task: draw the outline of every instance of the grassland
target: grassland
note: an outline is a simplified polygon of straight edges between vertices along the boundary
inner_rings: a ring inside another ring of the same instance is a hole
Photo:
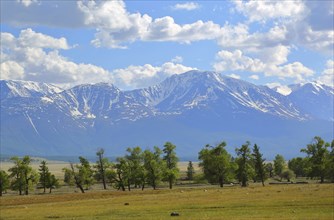
[[[120,219],[171,219],[170,213],[176,210],[180,215],[177,219],[334,219],[334,184],[280,185],[268,185],[264,187],[256,184],[246,188],[237,186],[221,188],[215,187],[178,187],[171,190],[166,189],[154,190],[148,189],[143,191],[139,190],[128,192],[123,192],[111,190],[107,191],[97,190],[83,194],[79,193],[72,193],[20,196],[6,196],[0,199],[0,219],[7,219]]]
[[[95,185],[92,190],[88,191],[84,194],[74,192],[76,188],[70,187],[64,187],[57,189],[51,194],[42,194],[39,189],[26,196],[18,196],[16,192],[9,192],[0,198],[0,220],[25,219],[31,220],[46,219],[134,219],[151,220],[172,218],[183,219],[334,219],[334,184],[320,184],[314,183],[302,185],[295,184],[283,185],[267,185],[263,187],[259,184],[251,184],[246,189],[239,186],[228,186],[223,188],[207,185],[194,186],[184,180],[183,185],[179,185],[172,189],[162,188],[155,190],[148,188],[143,191],[134,189],[130,192],[123,192],[112,189],[102,190],[100,185]],[[60,178],[64,177],[61,168],[68,167],[68,163],[60,162],[51,162],[49,166],[50,171]],[[187,162],[178,163],[183,177],[185,174]],[[13,164],[2,162],[0,167],[6,171]],[[177,217],[169,216],[172,211],[178,212],[181,216]],[[39,162],[32,165],[34,169],[38,169]],[[198,171],[198,164],[194,163],[196,171]]]

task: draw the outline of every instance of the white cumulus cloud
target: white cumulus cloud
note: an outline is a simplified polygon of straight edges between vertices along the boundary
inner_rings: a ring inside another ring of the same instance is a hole
[[[176,23],[172,17],[168,16],[154,19],[150,16],[146,14],[143,15],[139,13],[131,13],[127,11],[125,3],[122,1],[102,1],[98,3],[94,1],[90,1],[86,3],[80,1],[78,4],[79,9],[85,14],[85,24],[96,28],[95,39],[91,42],[98,47],[121,48],[126,48],[126,44],[139,40],[146,41],[172,41],[184,43],[190,43],[194,41],[214,39],[219,35],[221,30],[220,25],[216,24],[211,21],[206,22],[199,20],[193,23],[180,25]]]
[[[143,88],[149,86],[154,85],[162,81],[168,77],[174,74],[180,74],[194,69],[196,68],[189,67],[179,64],[171,62],[167,62],[159,66],[153,66],[149,64],[146,64],[142,66],[130,66],[126,68],[118,69],[114,70],[113,72],[115,83],[118,86],[123,89],[130,90],[128,89]]]
[[[306,12],[306,8],[302,0],[286,1],[272,1],[268,0],[256,1],[258,0],[243,1],[235,0],[234,3],[236,7],[236,10],[245,15],[252,22],[257,21],[264,22],[270,19],[277,19],[294,17]]]
[[[325,69],[323,70],[322,74],[318,77],[317,81],[318,81],[324,84],[334,87],[334,60],[327,60]]]
[[[185,10],[189,11],[199,9],[200,7],[201,6],[197,3],[193,2],[188,2],[184,3],[179,3],[173,6],[172,9],[177,10]]]
[[[154,66],[147,64],[140,66],[135,66],[131,65],[125,68],[109,71],[101,67],[95,65],[82,63],[76,63],[59,54],[61,49],[71,49],[65,38],[56,38],[35,32],[29,28],[21,31],[18,37],[8,33],[1,33],[1,79],[16,79],[50,83],[65,87],[69,87],[80,84],[88,83],[111,82],[122,89],[131,89],[140,88],[153,85],[160,82],[169,76],[175,74],[179,74],[194,69],[180,64],[175,61],[182,62],[182,57],[175,57],[172,61],[163,63],[161,66]],[[36,39],[34,43],[32,39]]]
[[[303,82],[314,74],[314,71],[306,67],[300,62],[296,62],[284,64],[284,65],[274,59],[275,62],[269,62],[265,63],[261,60],[257,58],[253,58],[243,54],[241,50],[230,51],[222,50],[217,53],[216,58],[216,63],[213,64],[213,68],[217,71],[240,71],[256,73],[262,73],[266,76],[275,76],[281,78],[279,79],[291,78],[298,82]]]

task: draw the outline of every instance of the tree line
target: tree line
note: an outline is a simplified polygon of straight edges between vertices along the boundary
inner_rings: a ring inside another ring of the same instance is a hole
[[[251,182],[260,182],[264,186],[267,178],[274,178],[281,182],[285,178],[288,182],[294,177],[308,177],[314,179],[319,179],[322,184],[326,179],[334,183],[334,140],[330,143],[325,142],[321,137],[316,136],[301,152],[306,153],[306,157],[296,157],[286,162],[282,155],[277,154],[273,162],[267,162],[256,143],[251,148],[251,143],[247,142],[240,147],[235,149],[236,157],[232,156],[226,149],[226,142],[222,142],[214,146],[207,145],[198,153],[199,167],[203,171],[196,175],[192,161],[189,161],[186,173],[186,179],[191,181],[196,178],[204,180],[211,184],[216,184],[222,187],[226,184],[238,182],[244,188]],[[143,189],[148,186],[155,189],[163,182],[167,184],[171,190],[180,176],[180,171],[177,166],[178,158],[175,150],[176,146],[170,142],[166,142],[162,149],[156,147],[142,151],[141,147],[128,148],[125,155],[112,162],[104,156],[104,149],[99,149],[96,153],[96,163],[90,163],[85,157],[79,157],[79,164],[70,163],[69,168],[63,168],[64,176],[64,183],[70,186],[75,186],[83,193],[91,188],[93,184],[100,183],[104,189],[111,187],[124,191],[138,188]],[[31,159],[28,155],[22,158],[14,157],[10,159],[14,165],[6,172],[0,169],[0,196],[9,189],[28,196],[29,191],[37,187],[42,189],[45,194],[47,189],[51,194],[52,189],[60,187],[59,180],[49,170],[46,161],[42,161],[37,172],[31,166]]]

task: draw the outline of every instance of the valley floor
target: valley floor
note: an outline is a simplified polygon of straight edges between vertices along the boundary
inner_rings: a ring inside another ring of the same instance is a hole
[[[134,190],[130,192],[124,192],[112,190],[108,191],[97,190],[88,191],[84,194],[78,193],[46,194],[23,196],[5,196],[0,199],[0,219],[6,220],[15,219],[118,219],[150,219],[154,220],[161,219],[171,219],[170,212],[177,212],[181,215],[177,219],[334,219],[334,184],[317,184],[313,183],[302,185],[297,184],[283,185],[267,185],[263,187],[257,184],[252,184],[245,189],[238,186],[219,188],[215,186],[187,187],[176,187],[172,190],[166,189],[153,190],[149,189],[143,190]]]

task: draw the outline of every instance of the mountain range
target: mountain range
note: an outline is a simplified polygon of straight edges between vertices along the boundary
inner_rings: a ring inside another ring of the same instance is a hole
[[[199,150],[208,143],[213,145],[223,140],[227,142],[228,149],[232,151],[248,140],[259,145],[265,155],[270,158],[278,153],[288,156],[294,156],[317,135],[329,141],[333,138],[333,110],[334,88],[313,82],[304,84],[290,85],[291,93],[285,96],[266,86],[256,85],[213,72],[190,71],[185,73],[171,76],[159,84],[146,88],[129,91],[122,91],[112,84],[104,83],[79,85],[69,89],[62,89],[51,84],[23,81],[1,80],[1,154],[16,155],[94,155],[97,149],[103,147],[109,155],[123,155],[127,147],[140,146],[144,149],[170,141],[176,144],[178,153],[183,158],[196,158]]]

